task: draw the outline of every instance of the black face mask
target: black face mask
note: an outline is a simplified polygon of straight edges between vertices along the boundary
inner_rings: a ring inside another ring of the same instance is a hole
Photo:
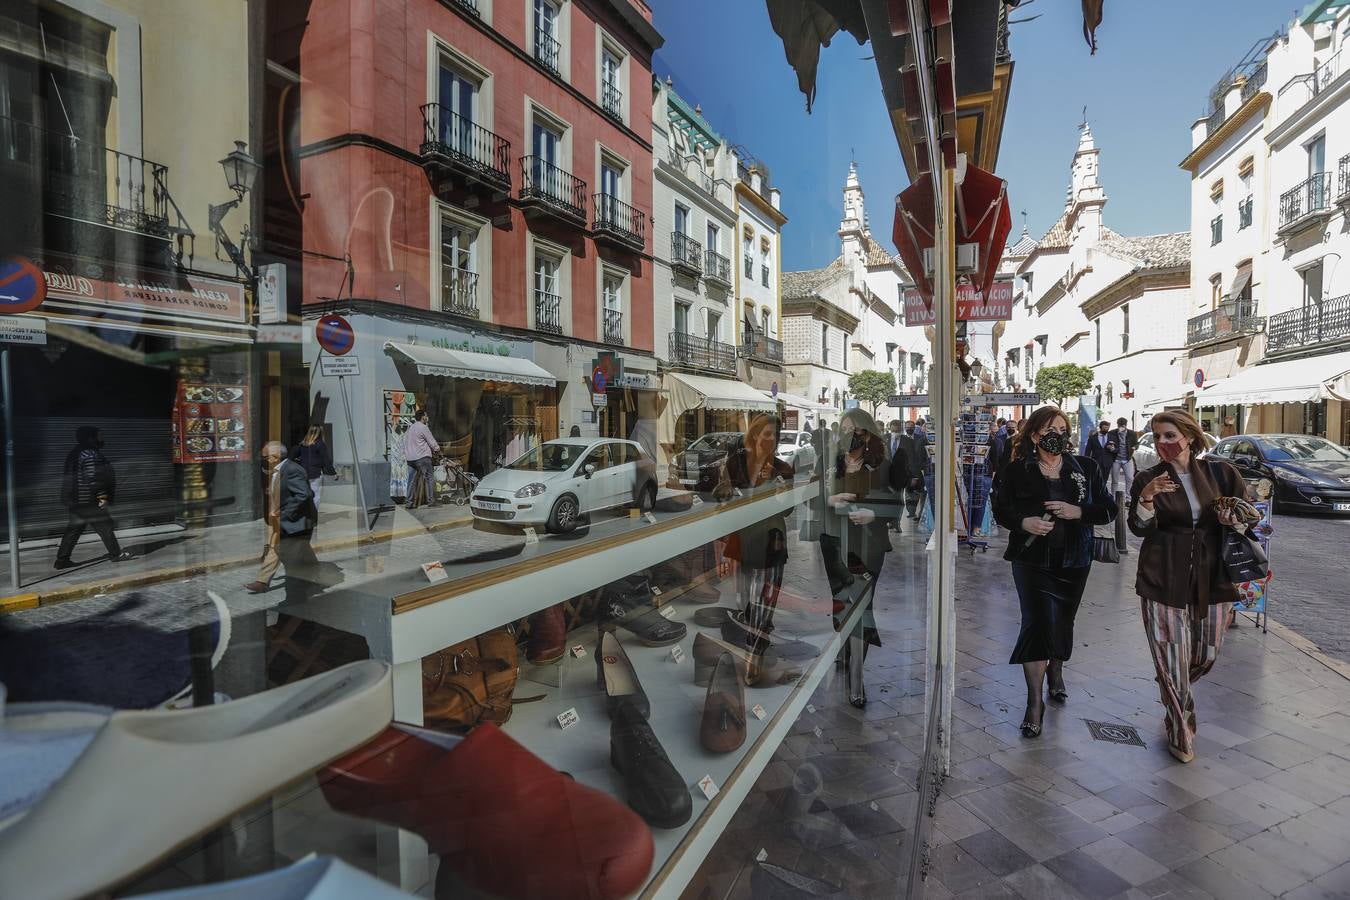
[[[1065,448],[1065,436],[1055,431],[1050,431],[1040,437],[1038,445],[1041,450],[1052,455],[1058,455],[1063,453]]]

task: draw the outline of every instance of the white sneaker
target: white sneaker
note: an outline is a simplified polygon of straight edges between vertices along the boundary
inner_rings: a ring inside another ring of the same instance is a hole
[[[388,725],[392,717],[392,691],[388,665],[364,660],[288,685],[220,705],[180,711],[120,711],[113,714],[66,773],[28,813],[0,833],[0,897],[33,900],[64,900],[112,887],[279,788],[368,741]]]
[[[131,900],[406,900],[412,896],[332,857],[313,857],[286,868],[234,881],[137,896]]]

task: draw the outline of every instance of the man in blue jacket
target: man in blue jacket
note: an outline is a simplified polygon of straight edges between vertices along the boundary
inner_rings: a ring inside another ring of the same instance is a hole
[[[104,543],[109,560],[122,561],[134,558],[130,551],[122,551],[115,534],[115,524],[108,510],[114,499],[116,483],[113,467],[101,450],[103,443],[99,429],[93,426],[80,426],[76,432],[77,446],[67,455],[63,469],[61,501],[68,509],[68,523],[59,546],[53,568],[66,569],[75,565],[71,558],[74,548],[87,527],[92,527]]]
[[[257,579],[244,587],[251,593],[260,593],[267,590],[271,579],[283,563],[286,569],[287,600],[303,599],[303,584],[315,582],[318,563],[309,540],[317,523],[317,512],[305,468],[299,460],[300,447],[288,459],[285,446],[276,440],[263,445],[262,455],[268,468],[266,519],[269,526],[269,535]]]

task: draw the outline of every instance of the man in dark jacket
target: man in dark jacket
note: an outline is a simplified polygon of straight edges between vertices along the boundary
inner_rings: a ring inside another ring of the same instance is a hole
[[[261,567],[255,581],[244,586],[251,593],[260,593],[267,590],[271,579],[281,565],[285,564],[287,600],[304,600],[307,586],[316,582],[319,564],[309,540],[317,523],[317,512],[304,466],[300,462],[300,447],[287,459],[284,444],[273,441],[264,446],[262,455],[268,468],[266,519],[270,529]]]
[[[1099,422],[1099,430],[1089,436],[1085,455],[1096,463],[1102,474],[1105,483],[1109,483],[1111,468],[1115,458],[1115,447],[1109,421],[1104,419]]]
[[[888,437],[888,486],[903,499],[911,484],[913,475],[910,463],[912,456],[909,448],[913,443],[912,434],[907,436],[900,420],[892,420],[889,424],[890,433]],[[898,511],[895,520],[887,524],[894,530],[901,531],[900,523],[901,515]]]
[[[92,426],[80,426],[76,433],[77,443],[64,460],[61,501],[69,511],[68,523],[59,546],[54,566],[57,570],[73,567],[71,555],[86,527],[92,527],[105,544],[109,560],[120,561],[131,559],[133,554],[121,550],[114,531],[115,525],[108,508],[115,498],[115,474],[111,464],[101,451],[103,444],[99,430]]]

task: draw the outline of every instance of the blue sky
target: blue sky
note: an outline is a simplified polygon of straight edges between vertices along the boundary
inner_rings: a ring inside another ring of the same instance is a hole
[[[1032,236],[1039,237],[1062,211],[1083,105],[1101,151],[1101,176],[1110,200],[1104,214],[1109,227],[1129,236],[1189,228],[1189,176],[1177,166],[1190,149],[1190,126],[1202,113],[1208,90],[1259,39],[1287,23],[1295,5],[1261,0],[1119,0],[1107,4],[1096,56],[1090,56],[1081,34],[1080,4],[1066,0],[1037,0],[1013,13],[1013,18],[1040,17],[1013,27],[1014,76],[997,173],[1008,180],[1016,239],[1025,209]],[[821,54],[816,101],[810,116],[761,0],[655,0],[655,22],[667,41],[653,64],[659,77],[672,76],[678,93],[700,106],[712,125],[731,141],[743,144],[769,166],[790,220],[784,232],[784,268],[790,270],[826,265],[837,254],[842,185],[852,156],[857,162],[875,235],[889,248],[894,195],[908,183],[887,117],[870,48],[841,32]]]

